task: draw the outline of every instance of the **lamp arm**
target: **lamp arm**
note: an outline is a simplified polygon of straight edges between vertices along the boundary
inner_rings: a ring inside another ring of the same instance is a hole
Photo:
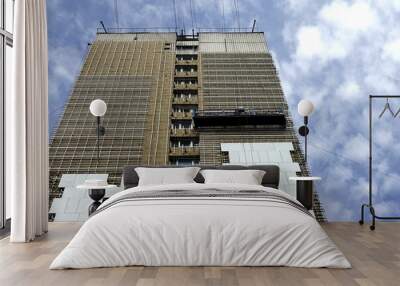
[[[100,125],[101,121],[100,116],[97,116],[97,155],[98,163],[99,165],[100,155],[100,145],[99,147],[100,141]]]

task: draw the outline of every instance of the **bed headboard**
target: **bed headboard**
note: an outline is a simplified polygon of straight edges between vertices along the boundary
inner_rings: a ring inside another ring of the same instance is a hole
[[[232,165],[223,165],[219,166],[198,166],[202,169],[212,169],[235,170],[243,170],[250,169],[263,170],[267,173],[263,176],[262,185],[266,187],[278,188],[279,184],[280,176],[280,171],[278,165],[254,165],[250,166]],[[176,166],[172,165],[156,166],[132,165],[124,166],[122,179],[124,188],[125,189],[134,187],[138,186],[139,178],[135,170],[136,167],[166,168],[175,168],[186,167],[184,166]],[[204,183],[204,179],[202,175],[198,173],[194,180],[198,183]]]

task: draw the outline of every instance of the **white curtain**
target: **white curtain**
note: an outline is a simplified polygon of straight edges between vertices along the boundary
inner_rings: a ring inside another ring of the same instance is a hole
[[[48,227],[48,80],[47,26],[46,13],[46,0],[17,0],[15,4],[14,60],[13,83],[13,91],[10,97],[6,97],[6,169],[6,185],[11,191],[11,233],[10,242],[26,242],[30,241],[46,232]]]

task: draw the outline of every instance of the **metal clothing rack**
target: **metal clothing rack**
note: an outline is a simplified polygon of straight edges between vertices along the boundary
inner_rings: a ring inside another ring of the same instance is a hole
[[[372,108],[373,100],[384,99],[388,100],[391,98],[400,98],[400,95],[370,95],[369,98],[369,200],[368,204],[364,203],[361,207],[361,218],[359,222],[360,225],[364,224],[364,210],[366,206],[369,210],[372,217],[372,223],[370,226],[370,230],[375,230],[375,223],[376,219],[383,220],[400,220],[400,217],[384,216],[377,216],[373,206],[372,195],[372,162],[373,164],[372,155],[373,148],[372,141],[373,137],[372,128]],[[386,111],[386,104],[384,109],[380,116]],[[398,111],[394,117],[399,113]],[[391,112],[391,113],[393,117],[393,112]],[[387,105],[389,104],[387,101]]]

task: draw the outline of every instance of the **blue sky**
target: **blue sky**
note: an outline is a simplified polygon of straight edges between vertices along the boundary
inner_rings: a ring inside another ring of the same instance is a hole
[[[265,33],[269,48],[274,57],[288,102],[296,123],[300,125],[301,119],[297,114],[297,102],[306,97],[315,103],[316,109],[310,119],[311,130],[309,158],[313,174],[324,178],[317,186],[329,220],[358,220],[360,203],[368,200],[368,94],[400,94],[400,26],[397,21],[400,10],[400,1],[386,0],[373,1],[363,0],[340,0],[326,1],[304,0],[239,0],[240,27],[250,27],[253,19],[257,19],[257,30]],[[89,42],[93,41],[100,19],[109,27],[115,27],[114,0],[48,0],[49,69],[49,105],[50,125],[54,126],[57,118],[71,91],[74,79],[78,74]],[[374,197],[379,215],[400,215],[400,116],[395,119],[385,116],[379,120],[375,115],[374,132]],[[118,0],[120,27],[173,27],[175,22],[172,1]],[[195,27],[222,27],[225,19],[225,27],[238,27],[232,0],[191,0],[196,11],[193,20]],[[190,29],[192,25],[189,0],[176,0],[178,12],[178,25]],[[379,114],[385,102],[377,101],[373,113]],[[392,100],[391,105],[396,112],[400,107],[400,101]]]

